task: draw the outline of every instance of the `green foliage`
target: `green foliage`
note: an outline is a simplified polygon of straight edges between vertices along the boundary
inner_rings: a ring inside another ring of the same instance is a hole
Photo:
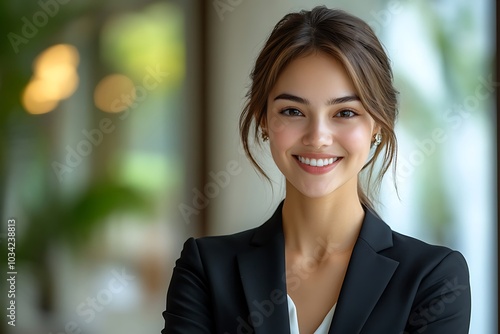
[[[146,197],[134,189],[112,182],[102,182],[90,186],[74,199],[69,202],[62,197],[47,198],[47,202],[40,209],[31,211],[28,217],[29,228],[19,241],[18,250],[18,261],[38,262],[45,255],[51,245],[60,241],[68,241],[75,251],[84,244],[95,230],[111,215],[118,213],[134,213],[146,216],[151,213],[152,209],[150,202]]]

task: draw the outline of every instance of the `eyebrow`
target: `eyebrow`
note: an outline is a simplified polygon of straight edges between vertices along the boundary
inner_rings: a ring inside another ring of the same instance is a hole
[[[295,102],[306,105],[310,105],[311,104],[309,100],[301,97],[286,93],[284,93],[279,95],[274,98],[274,101],[279,100],[287,100]],[[355,101],[360,101],[360,98],[356,95],[349,95],[340,97],[334,98],[332,98],[327,101],[326,105],[332,105],[350,102]]]

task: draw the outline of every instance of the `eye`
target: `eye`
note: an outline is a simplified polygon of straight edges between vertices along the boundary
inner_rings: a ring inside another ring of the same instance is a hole
[[[285,109],[284,109],[280,112],[282,115],[289,116],[303,116],[303,115],[298,109],[292,108],[287,108]]]
[[[345,118],[349,118],[353,117],[357,115],[354,111],[350,110],[343,110],[338,113],[337,113],[335,117]]]

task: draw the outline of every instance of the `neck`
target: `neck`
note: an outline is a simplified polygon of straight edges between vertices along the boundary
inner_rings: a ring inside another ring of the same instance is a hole
[[[352,250],[359,234],[364,216],[364,212],[357,193],[357,187],[348,187],[349,191],[345,189],[339,189],[325,197],[317,198],[310,198],[303,195],[287,182],[287,190],[282,212],[283,216],[283,226],[286,249],[299,254],[318,257],[318,246],[320,246],[320,254],[322,258],[334,253],[341,253]]]

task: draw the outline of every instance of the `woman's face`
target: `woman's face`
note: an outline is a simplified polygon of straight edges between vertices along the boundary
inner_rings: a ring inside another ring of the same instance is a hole
[[[268,97],[267,114],[265,129],[269,136],[270,147],[273,158],[278,167],[287,179],[287,184],[306,196],[312,198],[324,197],[337,191],[357,191],[357,176],[367,160],[373,138],[379,129],[372,117],[367,113],[357,95],[353,84],[341,63],[331,56],[318,52],[292,61],[283,71]]]

